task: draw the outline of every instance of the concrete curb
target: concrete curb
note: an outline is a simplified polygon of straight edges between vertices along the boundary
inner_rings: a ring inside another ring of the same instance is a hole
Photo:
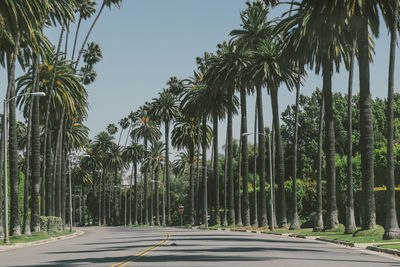
[[[350,247],[356,247],[356,244],[351,242],[344,241],[331,239],[327,238],[323,238],[319,237],[320,238],[316,238],[315,240],[320,241],[336,244],[345,246]]]
[[[356,243],[326,238],[324,238],[316,236],[307,236],[299,234],[294,234],[278,233],[262,231],[250,230],[233,229],[217,228],[204,229],[198,228],[200,230],[217,230],[222,231],[243,232],[261,234],[266,234],[275,235],[294,238],[298,238],[322,242],[335,244],[353,248],[357,247],[361,249],[371,250],[372,251],[389,254],[391,255],[400,256],[400,251],[398,250],[391,249],[373,246],[366,246],[359,245]]]
[[[397,256],[400,256],[400,251],[398,250],[386,248],[379,247],[373,246],[367,246],[366,248],[367,250],[371,250],[377,252],[384,253]]]
[[[47,239],[32,242],[22,243],[17,243],[12,245],[8,245],[0,246],[0,252],[2,252],[16,249],[34,246],[50,243],[62,240],[70,239],[84,234],[85,232],[80,230],[76,230],[76,232],[72,234],[62,236],[58,237],[54,237]]]

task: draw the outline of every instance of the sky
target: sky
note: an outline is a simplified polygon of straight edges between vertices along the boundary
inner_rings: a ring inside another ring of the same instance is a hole
[[[124,0],[120,8],[105,9],[88,40],[99,44],[103,53],[104,59],[94,67],[98,74],[97,80],[88,87],[90,109],[88,118],[85,124],[91,129],[91,139],[99,132],[104,130],[109,123],[115,123],[146,102],[153,100],[164,87],[169,77],[176,76],[181,79],[189,78],[196,68],[195,57],[203,55],[205,51],[215,52],[217,44],[229,39],[229,32],[240,27],[240,11],[246,8],[244,0]],[[381,23],[380,39],[376,40],[374,63],[371,67],[371,96],[385,98],[387,94],[388,61],[389,49],[389,36],[384,24]],[[322,88],[322,78],[310,72],[301,93],[309,96],[317,87]],[[333,91],[346,93],[348,74],[342,66],[340,74],[333,75]],[[281,87],[279,91],[280,112],[295,102],[295,92],[289,92],[287,88]],[[265,126],[271,126],[272,120],[269,96],[264,89],[263,93]],[[248,102],[249,129],[253,129],[255,97],[250,96]],[[78,42],[80,46],[93,18],[82,23]],[[51,42],[57,43],[60,27],[46,30]],[[225,142],[226,121],[220,122],[219,141],[220,145]],[[6,76],[5,69],[0,69],[0,90],[5,95]],[[396,60],[395,91],[398,92],[400,80],[400,63]],[[240,129],[240,116],[234,118],[234,138],[238,138]],[[355,68],[354,94],[358,93],[358,64]],[[280,17],[286,6],[271,11],[271,17]],[[72,25],[70,37],[75,34],[76,25]],[[69,48],[73,47],[70,41]],[[19,70],[17,74],[23,74]]]

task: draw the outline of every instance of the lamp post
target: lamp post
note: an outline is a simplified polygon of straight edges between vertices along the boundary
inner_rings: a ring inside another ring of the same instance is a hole
[[[267,135],[263,133],[255,132],[251,132],[253,133],[242,133],[242,136],[257,134],[258,135],[263,135],[263,136],[268,138],[269,142],[269,151],[270,177],[270,196],[271,214],[271,219],[270,230],[273,231],[274,231],[274,224],[273,220],[274,216],[274,199],[273,192],[272,173],[271,152],[271,135]],[[256,178],[256,174],[254,174],[255,176]],[[256,153],[256,151],[253,152]]]
[[[4,99],[3,105],[4,113],[3,129],[4,141],[3,147],[4,151],[4,175],[5,179],[4,186],[5,190],[4,194],[5,200],[5,225],[4,242],[8,244],[9,243],[10,243],[9,239],[8,226],[8,184],[7,165],[7,161],[8,145],[7,147],[8,141],[8,134],[7,130],[8,130],[7,124],[8,118],[8,103],[12,100],[18,97],[23,95],[28,96],[28,95],[35,96],[43,96],[47,95],[43,92],[32,92],[34,93],[20,94],[8,99]]]

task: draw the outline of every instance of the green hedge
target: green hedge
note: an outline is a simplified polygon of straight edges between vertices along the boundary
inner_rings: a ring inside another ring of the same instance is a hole
[[[45,231],[51,234],[54,233],[62,232],[63,230],[62,224],[62,220],[60,217],[48,216],[41,216],[40,219],[41,231]]]

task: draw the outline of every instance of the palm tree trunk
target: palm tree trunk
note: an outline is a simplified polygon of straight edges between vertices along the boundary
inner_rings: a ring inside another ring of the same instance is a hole
[[[370,85],[369,60],[368,22],[367,18],[361,18],[361,28],[358,33],[357,40],[359,55],[359,72],[360,94],[360,98],[359,102],[360,108],[360,144],[361,160],[362,182],[362,205],[361,209],[362,213],[362,229],[365,230],[376,228],[375,198],[374,191],[374,144],[373,119],[371,102]]]
[[[150,182],[150,225],[153,226],[154,224],[154,182],[155,178],[154,175],[154,171],[155,170],[151,169],[152,178]]]
[[[29,189],[31,177],[30,176],[30,167],[31,145],[31,136],[32,126],[33,104],[33,100],[34,96],[31,96],[28,103],[29,114],[28,123],[27,141],[26,145],[25,162],[25,169],[24,192],[24,214],[23,218],[24,222],[23,231],[24,235],[26,235],[30,236],[31,234],[29,218],[29,198],[30,194]]]
[[[62,153],[61,172],[61,216],[64,229],[65,229],[66,221],[66,203],[67,197],[66,199],[67,181],[67,152],[65,147],[64,146]],[[65,130],[64,133],[64,138],[63,138],[65,141]]]
[[[156,221],[156,225],[160,226],[160,211],[159,188],[159,174],[158,167],[156,167],[155,170],[155,183],[154,181],[155,187],[155,207]]]
[[[257,116],[258,108],[257,103],[255,106],[255,111],[254,130],[254,173],[253,171],[254,177],[253,185],[254,189],[254,216],[253,227],[258,227],[258,220],[257,193],[257,139],[258,135],[256,134],[257,132],[257,120],[258,120]],[[256,104],[257,102],[258,104],[258,100],[256,100]]]
[[[393,108],[394,102],[394,82],[395,60],[395,54],[397,34],[398,14],[398,9],[395,9],[393,23],[391,26],[391,35],[390,50],[389,67],[388,90],[387,120],[387,189],[386,200],[387,202],[385,232],[383,238],[386,239],[396,239],[400,238],[400,231],[398,225],[396,209],[395,189],[394,168],[393,145],[393,135],[394,128],[393,124],[394,112]],[[399,0],[395,0],[394,7],[399,7]]]
[[[227,145],[228,149],[227,162],[227,167],[228,169],[227,176],[229,188],[229,203],[228,207],[229,207],[228,221],[229,225],[235,225],[235,215],[234,194],[234,190],[233,167],[233,124],[232,120],[233,116],[233,104],[232,102],[233,94],[232,90],[229,90],[228,95],[229,102],[228,106],[227,123]]]
[[[71,62],[72,61],[74,60],[74,57],[76,49],[77,42],[78,36],[79,31],[82,19],[82,16],[80,16],[78,22],[76,31],[75,35],[74,44],[72,52]]]
[[[32,171],[31,194],[31,232],[40,232],[40,216],[39,212],[40,194],[40,176],[41,178],[40,169],[40,104],[40,97],[33,97],[32,129]],[[40,55],[35,53],[34,66],[34,92],[39,92],[39,81],[38,77],[39,73]],[[44,203],[44,198],[41,205],[43,205],[41,214],[44,215],[45,214]],[[44,192],[44,181],[43,186],[41,190]],[[45,196],[43,193],[43,197]]]
[[[62,151],[62,136],[64,121],[64,115],[65,113],[63,109],[58,131],[57,139],[56,152],[56,171],[54,172],[55,182],[55,216],[57,217],[61,217],[61,201],[62,203],[61,194],[61,173]]]
[[[220,213],[219,208],[220,210],[220,201],[219,197],[220,191],[219,170],[218,153],[218,118],[217,113],[213,114],[213,151],[213,176],[215,183],[215,214],[215,221],[216,225],[221,225]]]
[[[145,212],[144,217],[144,222],[147,226],[149,223],[149,218],[148,214],[149,214],[148,210],[148,206],[147,187],[148,182],[147,175],[147,170],[144,170],[144,208]],[[148,138],[144,137],[144,144],[145,158],[147,155],[147,139]],[[142,222],[143,224],[143,221]]]
[[[48,136],[50,131],[49,126],[50,110],[52,95],[52,90],[53,92],[55,82],[56,74],[62,42],[65,29],[64,25],[63,24],[61,31],[58,43],[56,55],[56,60],[54,65],[53,72],[51,78],[50,87],[47,93],[48,94],[46,106],[46,112],[45,116],[46,118],[44,134],[44,142],[43,147],[44,147],[43,151],[47,151],[47,146],[51,147],[51,143],[48,144]],[[50,176],[47,176],[47,168],[46,164],[47,164],[51,165],[52,163],[48,161],[51,159],[47,158],[48,154],[46,152],[46,155],[43,159],[43,173],[46,177],[46,182],[45,180],[46,188],[46,201],[45,205],[46,205],[46,210],[47,208],[48,205],[52,205],[52,203],[47,201],[48,198],[52,199],[51,198],[50,196],[47,196],[48,191],[47,186],[50,183],[47,183],[47,178]],[[47,209],[46,212],[47,215]]]
[[[117,188],[118,182],[118,169],[115,169],[114,176],[114,195],[113,199],[114,201],[113,218],[113,224],[114,226],[118,225],[119,222],[118,217],[119,214],[118,209],[119,206],[118,205],[117,191],[118,187]]]
[[[348,234],[352,234],[357,230],[355,221],[354,208],[353,186],[352,171],[352,153],[353,155],[352,148],[352,95],[353,79],[354,65],[355,51],[356,41],[354,40],[351,50],[351,54],[349,74],[348,93],[348,130],[347,134],[348,140],[347,168],[347,201],[345,233]]]
[[[207,117],[203,114],[202,121],[202,171],[203,191],[203,222],[206,228],[208,227],[208,208],[207,201],[208,197],[207,186]]]
[[[277,196],[278,207],[277,222],[279,228],[283,228],[287,227],[286,204],[284,184],[284,158],[280,130],[278,103],[278,88],[271,88],[271,101],[273,116],[273,120],[275,132],[276,151],[276,178],[278,187]],[[260,130],[264,128],[260,128]]]
[[[106,191],[106,185],[105,181],[106,171],[104,167],[103,166],[102,173],[102,197],[103,195],[102,202],[103,202],[102,207],[102,224],[105,225],[106,225]]]
[[[138,193],[138,189],[137,182],[138,184],[137,173],[137,164],[135,161],[133,166],[134,170],[134,177],[135,181],[134,186],[134,219],[133,224],[136,225],[138,224],[138,205],[137,201],[138,199],[137,195]]]
[[[128,222],[130,226],[132,223],[132,185],[134,168],[132,167],[130,178],[129,193],[129,218]]]
[[[298,139],[298,116],[299,108],[300,86],[300,71],[299,74],[299,81],[297,81],[296,86],[296,95],[295,118],[295,128],[293,146],[293,159],[292,182],[292,190],[293,196],[292,211],[293,209],[292,217],[292,221],[290,227],[291,230],[299,229],[300,227],[299,221],[298,219],[297,196],[297,161]]]
[[[222,225],[226,226],[227,224],[228,226],[227,211],[227,199],[228,195],[227,190],[227,186],[228,168],[227,164],[228,150],[228,144],[227,146],[228,140],[228,127],[227,127],[225,143],[224,160],[224,215],[222,221]]]
[[[25,163],[25,170],[24,193],[24,235],[31,235],[31,228],[29,222],[29,196],[30,174],[30,169],[29,162],[30,164],[31,146],[32,126],[33,100],[33,96],[31,96],[28,103],[29,116],[28,119],[28,132],[26,136],[26,140]]]
[[[326,228],[331,229],[337,228],[339,223],[338,220],[336,198],[336,183],[335,162],[336,158],[335,145],[334,119],[333,114],[333,104],[331,83],[332,81],[332,64],[326,59],[323,66],[323,94],[325,102],[325,129],[326,165],[327,187],[327,204],[328,202]]]
[[[46,205],[46,216],[52,216],[53,204],[53,195],[52,197],[53,185],[52,173],[53,167],[53,155],[52,150],[50,145],[52,141],[52,134],[50,131],[47,136],[47,143],[49,144],[46,149],[46,154],[44,158],[47,158],[47,162],[48,162],[45,175],[46,179],[46,195],[45,193],[46,199],[45,203]]]
[[[0,206],[0,210],[2,210],[3,206],[3,200],[2,193],[3,195],[2,184],[3,174],[4,154],[4,147],[5,143],[4,136],[4,123],[6,123],[5,120],[5,114],[3,114],[2,119],[3,126],[1,132],[1,142],[0,161]],[[4,238],[4,231],[2,211],[0,211],[0,240],[3,240]]]
[[[167,201],[166,205],[167,213],[167,224],[170,225],[172,224],[171,215],[171,207],[170,188],[170,177],[169,158],[169,121],[166,121],[165,124],[165,145],[166,151],[165,155],[166,173],[166,185]]]
[[[79,51],[77,59],[75,66],[75,69],[77,69],[80,58],[83,52],[85,46],[92,31],[100,16],[105,6],[105,4],[106,0],[103,0],[102,6],[101,7],[89,30],[85,38],[83,43],[82,44],[81,49]]]
[[[104,186],[103,181],[103,176],[104,174],[102,170],[100,174],[99,188],[98,205],[98,225],[101,226],[102,222],[102,190],[102,186]],[[104,199],[104,194],[103,197]]]
[[[271,150],[272,164],[271,169],[272,167],[272,179],[273,191],[272,189],[273,197],[273,206],[274,210],[273,215],[273,223],[275,228],[279,228],[278,227],[276,216],[276,191],[275,187],[276,183],[276,141],[275,137],[276,133],[275,128],[272,124],[272,142],[271,140],[272,145]]]
[[[257,107],[258,125],[258,129],[257,136],[258,134],[259,156],[259,177],[260,183],[261,205],[261,219],[259,225],[261,227],[267,226],[268,224],[266,201],[265,182],[265,152],[264,129],[263,111],[262,100],[262,92],[261,87],[256,87],[257,95]]]
[[[7,53],[10,55],[7,57],[8,71],[8,85],[7,92],[9,92],[9,97],[14,99],[10,100],[9,101],[9,160],[10,171],[11,205],[10,212],[11,216],[10,225],[10,229],[11,235],[21,235],[20,223],[19,214],[19,205],[18,201],[19,191],[19,179],[18,158],[18,154],[16,126],[17,121],[16,116],[15,82],[15,77],[16,59],[19,47],[20,37],[18,33],[17,35],[14,50],[12,53]]]
[[[189,164],[190,168],[189,167],[190,173],[190,217],[191,225],[193,225],[195,224],[195,220],[194,215],[195,217],[194,200],[194,144],[191,144],[189,150],[190,157],[189,162],[190,160]]]
[[[247,111],[246,94],[246,90],[241,90],[240,94],[241,106],[241,131],[242,135],[241,135],[242,144],[241,149],[242,147],[242,165],[243,187],[243,218],[244,226],[250,226],[250,214],[248,188],[248,171],[249,167],[248,156],[248,135],[244,135],[242,134],[247,133]]]
[[[317,212],[315,224],[313,231],[318,232],[323,230],[324,229],[322,209],[322,169],[323,161],[322,163],[323,135],[324,119],[325,107],[325,103],[323,95],[321,95],[321,101],[319,121],[319,138],[318,145],[317,168]]]
[[[242,137],[243,132],[241,132],[239,140],[239,146],[238,165],[238,172],[237,191],[237,204],[236,211],[237,209],[235,221],[236,219],[236,225],[240,227],[243,226],[241,214],[241,187],[242,167],[242,142],[243,135]]]
[[[201,212],[200,205],[201,196],[200,187],[200,163],[199,159],[200,153],[200,139],[199,137],[197,145],[196,166],[196,170],[195,189],[195,222],[198,226],[200,223]],[[198,138],[200,135],[199,130],[197,133]]]

